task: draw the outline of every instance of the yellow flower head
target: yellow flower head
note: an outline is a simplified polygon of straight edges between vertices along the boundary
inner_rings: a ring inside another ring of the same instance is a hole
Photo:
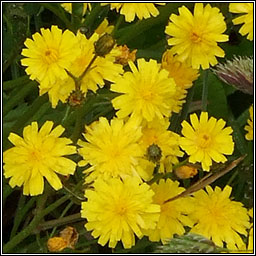
[[[69,69],[72,63],[75,59],[80,54],[78,41],[75,35],[71,31],[65,30],[62,34],[62,30],[56,26],[52,26],[51,29],[47,29],[41,28],[41,34],[38,32],[32,35],[33,40],[28,38],[24,43],[27,48],[22,50],[21,54],[27,58],[22,59],[21,64],[28,67],[25,70],[28,75],[30,75],[30,79],[38,81],[42,87],[47,87],[51,84],[55,84],[57,80],[63,80],[68,77],[67,73],[64,69]]]
[[[88,202],[82,202],[81,216],[87,219],[86,229],[89,231],[93,230],[91,235],[95,238],[99,238],[98,243],[104,246],[109,240],[109,247],[114,248],[118,241],[122,241],[124,248],[131,248],[135,243],[135,238],[134,234],[139,238],[143,237],[142,229],[154,228],[159,218],[160,206],[152,203],[152,198],[154,193],[146,183],[140,183],[136,177],[128,177],[123,180],[116,178],[111,178],[106,181],[99,179],[94,183],[94,190],[87,190],[84,195],[88,198]]]
[[[105,33],[111,34],[114,28],[114,26],[112,25],[109,26],[109,23],[107,19],[105,18],[97,28],[95,31],[95,33],[97,33],[99,35],[103,35]]]
[[[183,62],[179,61],[178,55],[173,55],[171,51],[172,50],[168,50],[163,54],[162,61],[162,68],[163,68],[169,72],[169,77],[173,78],[176,84],[176,90],[177,88],[175,95],[176,100],[176,104],[173,111],[178,114],[181,110],[182,104],[186,101],[184,100],[187,94],[187,89],[191,88],[193,84],[193,80],[194,81],[198,78],[199,74],[198,70],[197,69],[193,69],[190,65],[185,62]]]
[[[86,127],[86,132],[84,136],[87,142],[79,140],[78,143],[81,147],[78,151],[83,158],[79,163],[79,166],[84,166],[88,163],[92,165],[86,172],[94,171],[89,176],[87,180],[89,182],[100,177],[106,179],[110,177],[123,177],[129,175],[138,175],[136,171],[136,166],[138,163],[138,158],[142,157],[143,153],[138,144],[138,141],[141,136],[141,129],[138,125],[138,122],[130,119],[126,122],[120,119],[111,119],[110,125],[106,118],[102,117],[91,125]]]
[[[132,22],[135,18],[136,15],[140,20],[149,18],[152,16],[156,17],[159,13],[158,9],[155,6],[155,4],[161,5],[165,5],[165,3],[110,3],[110,7],[111,10],[115,9],[119,12],[125,16],[125,21],[130,22]],[[109,3],[101,3],[102,6],[108,5]]]
[[[172,38],[168,39],[168,44],[172,46],[171,50],[173,54],[177,54],[181,62],[187,60],[190,65],[195,69],[199,69],[200,65],[204,69],[208,69],[210,65],[215,66],[218,62],[215,56],[220,57],[224,57],[225,53],[217,44],[219,42],[224,42],[228,41],[228,35],[221,34],[226,30],[226,25],[224,19],[224,17],[217,7],[212,7],[208,3],[204,8],[203,3],[195,3],[194,10],[194,16],[185,6],[179,7],[179,16],[175,14],[171,14],[170,18],[170,22],[166,28],[165,32]]]
[[[87,91],[91,89],[94,93],[99,87],[103,87],[105,83],[104,80],[115,82],[118,76],[123,73],[122,65],[114,63],[116,57],[118,53],[112,51],[104,57],[97,57],[90,68],[86,73],[81,81],[81,91],[86,95]],[[77,37],[79,44],[78,48],[81,54],[72,62],[72,66],[68,70],[73,76],[78,77],[82,74],[89,64],[94,57],[95,53],[94,44],[98,39],[99,35],[95,33],[88,39],[82,34],[78,31]],[[75,83],[73,79],[69,76],[64,80],[58,80],[46,88],[40,87],[40,95],[48,91],[49,97],[53,107],[56,107],[58,101],[66,102],[70,94],[75,88]]]
[[[199,120],[196,114],[190,115],[190,119],[192,126],[186,121],[182,121],[182,133],[184,137],[181,138],[180,143],[181,148],[186,151],[189,156],[189,162],[194,163],[201,162],[203,170],[209,171],[213,159],[217,163],[221,162],[223,163],[227,161],[227,160],[224,154],[229,155],[233,153],[234,148],[234,144],[231,134],[233,130],[229,127],[224,128],[226,122],[221,119],[217,120],[212,117],[208,120],[208,112],[202,112]]]
[[[145,155],[146,155],[147,151],[150,146],[154,144],[158,146],[161,150],[161,157],[159,163],[160,165],[159,172],[163,173],[168,172],[172,170],[172,165],[178,163],[178,157],[182,157],[183,153],[179,147],[179,135],[173,132],[168,130],[169,125],[169,121],[166,117],[166,119],[155,119],[151,122],[145,122],[142,129],[142,136],[139,143]]]
[[[247,35],[247,39],[251,41],[253,40],[253,3],[230,3],[229,6],[229,11],[233,13],[241,14],[245,14],[233,19],[233,24],[237,25],[238,24],[243,24],[239,31],[239,33],[243,36]]]
[[[253,105],[251,105],[249,109],[250,117],[247,122],[249,124],[247,125],[246,125],[244,129],[248,132],[245,136],[246,139],[249,140],[253,140]]]
[[[181,235],[185,233],[185,230],[183,226],[192,226],[193,224],[190,219],[186,215],[191,203],[191,197],[181,198],[165,203],[164,202],[169,199],[183,192],[185,189],[179,186],[179,182],[168,179],[166,181],[160,180],[159,184],[153,184],[151,187],[155,194],[153,197],[153,203],[160,205],[161,209],[160,216],[159,220],[155,229],[149,229],[143,233],[149,236],[149,240],[155,242],[160,240],[164,244],[168,241],[166,240],[173,238],[173,235],[176,234]]]
[[[45,177],[51,186],[56,190],[62,189],[62,184],[56,173],[63,175],[73,174],[77,164],[71,160],[64,157],[64,156],[76,153],[76,149],[75,146],[69,146],[73,142],[67,138],[58,138],[64,132],[64,128],[60,125],[52,130],[53,125],[53,121],[46,121],[38,132],[38,125],[35,121],[30,125],[26,126],[23,131],[23,138],[13,133],[9,134],[9,139],[15,146],[5,151],[3,155],[4,169],[4,175],[7,179],[11,177],[9,183],[11,187],[20,186],[24,185],[23,190],[23,194],[33,196],[42,194],[44,189],[44,181],[43,177]]]
[[[61,5],[65,10],[71,14],[72,12],[72,3],[62,3]],[[87,9],[91,10],[91,4],[89,3],[83,3],[83,15],[86,13]]]
[[[206,186],[206,193],[203,189],[194,193],[194,197],[193,208],[188,215],[195,224],[190,231],[192,233],[196,233],[204,236],[210,239],[218,246],[223,247],[223,242],[227,243],[227,248],[232,250],[243,247],[244,243],[239,234],[247,235],[246,229],[249,228],[249,217],[247,214],[247,210],[244,208],[242,203],[233,201],[229,198],[231,193],[232,189],[228,184],[222,191],[218,186],[213,190],[210,186]]]
[[[132,72],[127,72],[115,83],[111,85],[111,90],[122,94],[111,101],[115,109],[118,109],[117,115],[120,119],[126,117],[131,114],[143,120],[151,121],[156,117],[161,119],[164,117],[169,117],[173,109],[175,101],[173,98],[176,90],[176,86],[174,80],[168,77],[168,72],[162,69],[156,61],[152,59],[148,62],[143,59],[138,59],[137,62],[138,69],[131,60],[128,63]]]

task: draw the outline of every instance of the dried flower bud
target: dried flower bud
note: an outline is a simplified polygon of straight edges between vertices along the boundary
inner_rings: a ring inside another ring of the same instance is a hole
[[[79,236],[78,233],[75,228],[69,226],[60,232],[60,236],[53,237],[48,240],[47,243],[48,250],[51,252],[59,252],[66,248],[69,248],[74,249],[77,242]]]
[[[136,54],[137,50],[136,49],[132,51],[130,51],[128,47],[125,45],[121,46],[119,46],[116,48],[120,51],[120,55],[117,56],[115,62],[116,63],[120,64],[124,66],[128,64],[128,60],[129,62],[130,60],[134,62],[136,58]]]
[[[61,237],[54,237],[50,238],[47,242],[47,247],[50,252],[57,252],[61,251],[67,247],[67,241]]]
[[[110,52],[113,48],[115,44],[115,40],[114,39],[111,35],[106,33],[97,40],[94,45],[96,55],[99,56],[103,57]]]
[[[238,56],[240,57],[236,57],[231,61],[227,61],[227,63],[225,64],[218,64],[215,69],[214,72],[221,80],[228,84],[233,86],[237,89],[247,94],[249,94],[253,95],[253,58],[251,57],[244,57]]]
[[[182,165],[184,166],[181,166],[175,169],[175,175],[180,179],[185,179],[195,176],[198,172],[199,171],[195,168],[191,166],[186,165]]]
[[[84,102],[85,98],[85,97],[84,93],[80,90],[75,90],[73,91],[72,91],[68,99],[68,101],[69,105],[73,107],[78,106],[79,106]]]
[[[158,163],[160,160],[162,155],[162,151],[160,147],[158,145],[154,144],[150,145],[147,149],[147,156],[148,160],[154,163]]]

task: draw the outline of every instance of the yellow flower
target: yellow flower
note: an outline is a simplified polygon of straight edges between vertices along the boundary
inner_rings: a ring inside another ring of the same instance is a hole
[[[208,112],[202,112],[199,121],[196,114],[190,115],[190,119],[192,126],[186,121],[182,121],[182,133],[184,137],[181,138],[180,143],[181,148],[186,151],[189,156],[189,162],[194,163],[201,162],[203,170],[209,171],[211,165],[213,160],[218,163],[220,162],[225,163],[227,160],[224,154],[229,155],[233,153],[234,148],[234,144],[231,134],[233,130],[229,127],[224,128],[226,123],[223,119],[217,120],[212,117],[208,120]]]
[[[250,226],[248,239],[248,243],[247,250],[250,250],[248,251],[253,252],[254,238],[253,240],[254,235],[253,228],[253,208],[251,208],[248,212],[249,218],[250,216],[252,220]]]
[[[178,163],[178,157],[182,157],[183,153],[179,147],[179,135],[173,132],[168,130],[169,125],[169,121],[166,117],[166,119],[155,119],[151,122],[144,122],[142,130],[142,136],[139,143],[142,148],[145,156],[147,151],[151,145],[155,144],[159,147],[161,151],[159,172],[163,173],[166,172],[170,172],[172,169],[172,165]]]
[[[72,12],[72,3],[62,3],[61,5],[65,10],[71,14]],[[91,10],[91,4],[89,3],[83,3],[83,16],[86,12],[88,7],[89,10]]]
[[[192,14],[185,6],[179,7],[179,17],[175,14],[171,14],[170,18],[170,22],[166,28],[165,32],[172,38],[168,39],[168,44],[172,46],[171,52],[178,55],[179,60],[183,63],[186,59],[193,68],[199,69],[201,65],[202,69],[208,69],[210,65],[215,66],[218,62],[215,56],[220,57],[224,57],[225,53],[217,44],[219,42],[224,42],[228,41],[228,35],[221,34],[226,30],[226,25],[224,19],[224,17],[217,7],[212,7],[208,3],[204,8],[203,3],[195,3],[194,12],[194,17]]]
[[[233,250],[243,246],[244,243],[239,234],[247,235],[246,229],[249,228],[249,217],[247,214],[247,210],[244,208],[242,203],[233,201],[229,198],[231,193],[232,189],[228,184],[222,191],[218,186],[213,190],[210,186],[206,186],[207,193],[203,190],[198,191],[194,193],[194,199],[193,206],[190,213],[188,215],[195,224],[190,231],[192,233],[196,233],[204,236],[210,239],[218,246],[223,247],[223,242],[227,243],[227,248]]]
[[[95,33],[98,33],[96,34],[101,35],[105,33],[111,34],[114,28],[114,26],[113,25],[109,26],[108,20],[105,18],[102,22],[97,28],[95,31]]]
[[[135,18],[136,15],[140,20],[150,18],[152,14],[152,16],[156,17],[159,13],[158,9],[155,6],[155,4],[161,5],[165,5],[165,3],[110,3],[110,7],[111,10],[115,9],[119,12],[125,16],[125,21],[130,22],[132,22]],[[109,3],[101,3],[102,6],[108,5]]]
[[[146,183],[140,183],[136,177],[128,177],[122,180],[115,178],[111,178],[105,181],[100,179],[96,180],[94,184],[94,190],[86,190],[85,195],[89,200],[86,202],[82,202],[81,216],[87,219],[86,229],[89,231],[93,230],[91,235],[95,238],[99,238],[98,243],[103,246],[109,241],[109,247],[114,248],[118,241],[122,241],[124,248],[131,248],[135,243],[135,238],[134,234],[139,238],[143,237],[142,229],[154,228],[159,217],[160,208],[159,205],[153,204],[152,199],[154,193]]]
[[[250,116],[250,120],[249,118],[247,122],[249,124],[247,125],[246,125],[244,129],[248,132],[245,136],[246,139],[249,140],[253,140],[253,105],[251,105],[249,109]]]
[[[131,114],[143,120],[151,121],[156,117],[160,118],[169,117],[173,109],[172,109],[175,102],[173,98],[176,90],[176,86],[174,81],[172,78],[168,78],[168,72],[162,69],[156,61],[152,59],[148,62],[143,59],[138,59],[137,61],[138,69],[131,60],[128,63],[132,72],[127,72],[115,83],[111,85],[111,90],[122,94],[111,101],[115,109],[118,109],[117,115],[120,119],[126,117]]]
[[[21,54],[27,58],[22,59],[21,64],[28,67],[25,70],[28,75],[30,75],[30,79],[39,81],[41,87],[46,87],[57,82],[57,80],[63,80],[68,77],[66,69],[69,69],[72,63],[75,59],[80,54],[78,41],[75,35],[71,31],[65,30],[62,34],[62,30],[56,26],[52,26],[51,29],[52,30],[41,28],[41,35],[38,32],[32,35],[33,40],[28,38],[24,43],[27,48],[22,50]]]
[[[138,175],[136,171],[136,166],[138,163],[138,158],[142,157],[143,153],[138,144],[138,141],[141,136],[141,129],[138,125],[138,122],[130,119],[126,122],[120,119],[111,119],[110,125],[106,118],[102,117],[91,125],[86,127],[86,132],[84,136],[87,142],[80,140],[77,142],[81,147],[78,151],[83,158],[79,163],[79,166],[84,166],[88,163],[92,165],[90,168],[85,171],[87,173],[93,171],[87,179],[88,182],[92,181],[100,177],[106,179],[110,177],[123,177],[129,175]]]
[[[166,181],[160,180],[159,184],[153,184],[151,187],[155,194],[153,197],[153,203],[160,205],[161,209],[160,216],[159,220],[155,229],[150,229],[145,231],[144,234],[149,236],[149,240],[154,242],[161,241],[165,245],[169,239],[173,238],[173,235],[176,234],[181,235],[185,233],[185,230],[183,226],[192,226],[193,224],[189,218],[186,215],[188,211],[187,210],[190,205],[190,197],[176,199],[167,203],[163,203],[167,200],[179,194],[186,189],[179,187],[179,181],[174,181],[167,179]]]
[[[104,57],[97,57],[89,69],[86,73],[81,81],[81,91],[86,95],[87,91],[91,89],[94,93],[100,87],[104,86],[106,80],[111,82],[115,82],[118,76],[123,73],[122,65],[113,63],[115,62],[115,58],[118,54],[118,52],[112,51]],[[95,33],[88,39],[82,34],[78,32],[77,37],[79,44],[78,48],[80,51],[80,55],[72,62],[72,66],[68,70],[73,76],[78,77],[82,74],[89,64],[94,57],[95,53],[94,44],[98,39],[99,35]],[[46,88],[40,87],[40,95],[48,91],[49,97],[53,107],[56,107],[58,101],[66,102],[70,94],[75,88],[75,83],[73,79],[69,76],[64,80],[58,80]]]
[[[247,39],[251,41],[253,40],[253,3],[230,3],[229,6],[229,11],[233,13],[244,14],[234,19],[233,20],[233,24],[237,25],[238,24],[243,24],[239,31],[239,33],[243,36],[247,35]]]
[[[43,177],[45,177],[51,186],[56,190],[62,189],[62,184],[56,173],[63,175],[73,174],[77,164],[71,160],[64,157],[64,156],[76,153],[76,149],[75,146],[69,146],[73,142],[67,138],[58,138],[64,132],[64,128],[60,125],[52,130],[53,125],[53,121],[46,121],[38,132],[38,125],[35,121],[30,125],[26,126],[23,131],[23,138],[13,133],[9,134],[9,139],[15,146],[4,152],[3,156],[4,168],[4,175],[7,179],[11,177],[9,183],[11,187],[20,186],[24,185],[23,190],[23,194],[33,196],[42,194],[44,189],[44,181]]]
[[[163,68],[169,72],[169,77],[173,78],[176,84],[176,89],[177,89],[174,97],[176,98],[176,104],[173,111],[177,113],[179,113],[181,109],[182,105],[185,101],[186,100],[184,100],[187,94],[187,89],[191,88],[193,84],[193,80],[194,81],[198,78],[199,74],[198,70],[193,68],[185,62],[182,62],[178,60],[178,55],[173,55],[171,51],[167,50],[163,55],[162,60],[162,68]]]

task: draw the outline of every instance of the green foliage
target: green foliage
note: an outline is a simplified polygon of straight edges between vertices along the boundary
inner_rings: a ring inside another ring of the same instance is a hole
[[[228,250],[223,248],[218,247],[210,240],[200,235],[191,233],[188,233],[188,234],[171,239],[167,244],[161,246],[160,245],[156,251],[155,249],[155,253],[174,253],[185,254],[204,253],[213,253],[228,252]]]

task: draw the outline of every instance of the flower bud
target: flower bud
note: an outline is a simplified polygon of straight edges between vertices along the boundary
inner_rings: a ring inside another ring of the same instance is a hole
[[[160,147],[158,145],[154,144],[150,145],[147,149],[147,156],[148,160],[154,163],[158,163],[160,160],[162,155],[162,151]]]
[[[182,165],[184,166],[181,166],[175,169],[175,175],[180,179],[185,179],[195,176],[198,172],[199,171],[195,168],[191,166],[186,165]]]
[[[96,55],[103,57],[110,52],[113,48],[115,44],[115,41],[113,37],[109,34],[105,34],[99,38],[95,43],[94,46]]]
[[[218,64],[215,69],[214,72],[220,79],[226,83],[247,94],[249,94],[253,95],[253,58],[251,57],[244,57],[238,56],[240,57],[236,57],[231,61],[227,61],[227,63],[225,64]]]

